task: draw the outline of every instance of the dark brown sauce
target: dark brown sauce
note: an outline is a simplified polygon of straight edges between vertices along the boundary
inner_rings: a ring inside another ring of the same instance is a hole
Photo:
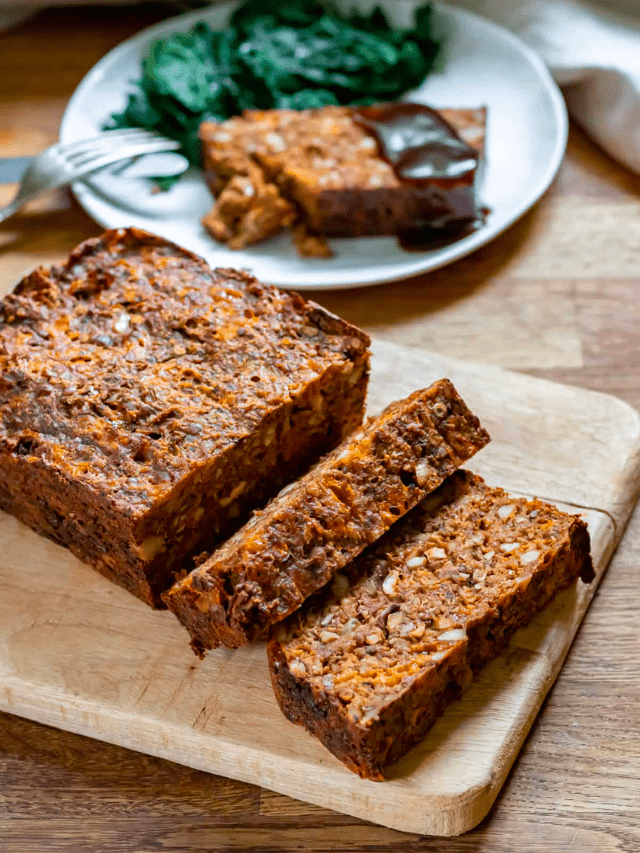
[[[479,210],[476,218],[472,220],[460,221],[453,221],[448,226],[436,227],[426,224],[419,226],[402,229],[397,235],[400,246],[407,251],[432,251],[447,246],[464,238],[473,233],[486,222],[486,218],[491,211],[488,207],[484,207]]]
[[[474,232],[481,223],[477,220],[460,224],[456,223],[452,226],[436,227],[426,225],[402,229],[397,235],[399,246],[408,251],[432,251],[449,245],[460,240]]]
[[[451,244],[476,230],[484,221],[484,214],[476,208],[474,187],[475,177],[479,161],[479,153],[464,141],[444,118],[432,108],[416,103],[392,103],[373,106],[356,108],[353,114],[354,120],[377,140],[380,155],[391,165],[399,181],[416,189],[415,219],[398,234],[400,244],[404,249],[425,251]]]
[[[478,164],[478,153],[458,136],[453,127],[431,108],[418,103],[392,103],[373,106],[355,108],[353,120],[373,135],[377,140],[381,154],[394,169],[399,180],[412,183],[417,186],[434,180],[457,181],[472,178]]]

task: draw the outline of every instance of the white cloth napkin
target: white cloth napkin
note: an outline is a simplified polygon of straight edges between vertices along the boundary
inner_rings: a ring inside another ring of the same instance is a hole
[[[476,12],[501,24],[517,34],[545,60],[557,82],[562,86],[570,113],[599,144],[622,163],[640,174],[640,0],[631,0],[597,4],[570,0],[452,0],[457,5]],[[623,14],[621,10],[636,14]]]

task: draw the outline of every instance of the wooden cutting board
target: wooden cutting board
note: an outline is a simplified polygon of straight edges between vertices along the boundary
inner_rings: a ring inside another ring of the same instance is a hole
[[[404,831],[443,835],[457,835],[475,826],[488,812],[565,657],[598,583],[577,585],[561,595],[532,625],[518,633],[506,651],[479,675],[460,701],[453,702],[422,744],[390,769],[386,783],[363,781],[346,769],[311,736],[282,718],[270,689],[264,645],[212,652],[202,664],[191,654],[185,632],[169,612],[154,612],[77,561],[66,550],[38,536],[11,517],[0,512],[0,709],[214,773],[261,785],[281,793]],[[600,580],[640,491],[640,418],[628,405],[609,396],[539,380],[494,368],[461,362],[378,342],[374,349],[369,407],[371,412],[443,376],[449,377],[489,430],[494,441],[468,466],[488,480],[517,494],[534,495],[584,513],[590,527],[595,567]],[[566,726],[571,726],[571,709],[567,709]]]

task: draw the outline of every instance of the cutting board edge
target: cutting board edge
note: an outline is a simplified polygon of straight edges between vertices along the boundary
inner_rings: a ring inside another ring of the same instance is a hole
[[[372,785],[377,793],[393,784],[394,780],[382,782],[355,781],[361,788],[355,802],[345,798],[343,788],[338,784],[328,797],[325,788],[319,797],[313,784],[304,792],[286,781],[296,775],[273,771],[271,779],[265,779],[262,771],[257,783],[251,753],[244,756],[241,765],[212,760],[212,753],[219,754],[224,751],[225,740],[207,738],[204,733],[197,733],[204,749],[184,753],[179,742],[185,731],[177,724],[163,723],[154,746],[121,735],[127,728],[118,724],[118,717],[126,721],[127,715],[116,708],[78,697],[72,703],[63,692],[47,689],[47,707],[29,702],[27,684],[13,677],[1,678],[0,688],[0,710],[52,727],[190,767],[199,771],[261,786],[280,794],[398,831],[411,834],[450,837],[461,835],[477,826],[489,812],[511,769],[545,698],[552,687],[569,650],[569,645],[557,669],[545,654],[523,650],[536,657],[542,676],[514,717],[498,758],[499,769],[460,792],[432,796],[426,814],[423,791],[402,785],[403,776],[396,781],[402,786],[401,804],[381,814],[379,799],[368,795]],[[149,724],[157,726],[157,720],[148,717]],[[236,750],[238,745],[229,743],[228,749]],[[173,748],[165,746],[173,740],[177,742]],[[327,760],[332,762],[334,757],[327,755]]]
[[[117,726],[118,708],[106,708],[97,702],[81,699],[71,704],[65,694],[57,691],[48,691],[49,707],[45,709],[27,701],[27,685],[16,679],[3,679],[0,692],[0,711],[25,718],[38,723],[175,763],[212,775],[218,775],[248,784],[257,784],[279,794],[404,833],[445,837],[458,836],[474,828],[489,812],[526,738],[532,722],[554,681],[548,658],[540,653],[540,662],[545,668],[545,677],[531,697],[530,706],[522,705],[514,720],[504,747],[504,760],[499,774],[489,773],[486,778],[455,794],[440,794],[431,797],[429,813],[424,814],[424,794],[415,789],[402,787],[402,806],[381,815],[377,799],[368,796],[365,786],[383,789],[394,783],[357,780],[362,789],[353,806],[344,796],[342,788],[338,785],[328,798],[326,792],[316,797],[314,785],[302,793],[298,787],[287,783],[288,774],[274,775],[272,781],[261,778],[259,783],[251,766],[251,756],[244,757],[242,770],[229,763],[214,769],[209,752],[200,752],[201,761],[190,757],[186,760],[178,745],[173,749],[165,748],[162,742],[183,731],[177,724],[163,724],[163,735],[153,747],[119,735]],[[208,740],[208,747],[221,747],[225,742]],[[96,725],[88,726],[87,717],[93,717]],[[149,717],[149,722],[157,726],[157,721]],[[54,711],[54,704],[59,704],[60,710]],[[86,734],[89,726],[92,734]]]

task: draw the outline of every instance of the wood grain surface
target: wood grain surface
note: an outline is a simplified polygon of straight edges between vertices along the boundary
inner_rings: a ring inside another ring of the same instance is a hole
[[[637,509],[562,670],[493,809],[478,828],[459,838],[446,840],[401,834],[258,789],[9,716],[0,714],[0,850],[4,853],[111,851],[321,851],[472,851],[476,853],[637,852],[640,848],[640,641],[637,628],[640,515]],[[378,289],[322,294],[320,301],[381,338],[613,393],[640,409],[640,303],[637,272],[640,267],[640,179],[613,163],[574,126],[565,162],[550,192],[528,215],[499,239],[467,259],[431,275]],[[50,10],[15,31],[0,35],[0,157],[34,153],[54,140],[66,100],[89,67],[112,45],[167,13],[168,5],[131,6],[118,10]],[[24,270],[41,261],[59,259],[79,241],[100,231],[63,191],[40,200],[0,227],[0,285],[6,290]],[[0,202],[12,195],[9,187],[0,189]]]

